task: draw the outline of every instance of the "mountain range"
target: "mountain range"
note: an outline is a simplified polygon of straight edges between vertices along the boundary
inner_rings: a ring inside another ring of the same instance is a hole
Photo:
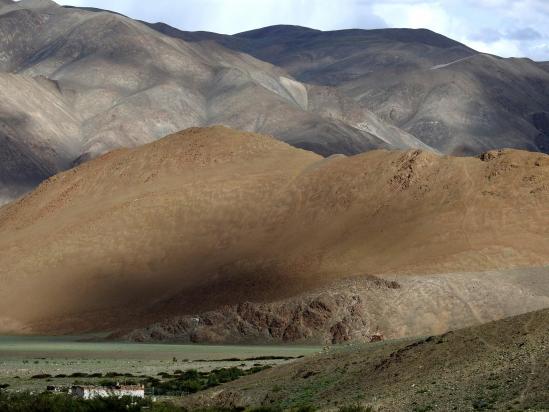
[[[149,25],[170,36],[196,42],[212,41],[232,49],[242,51],[283,68],[298,80],[308,83],[336,87],[340,92],[356,101],[364,104],[381,118],[413,135],[424,143],[442,152],[452,154],[475,154],[495,148],[510,147],[545,151],[549,148],[548,129],[540,126],[536,118],[547,119],[549,83],[543,66],[528,59],[506,59],[478,52],[450,39],[428,30],[394,29],[368,30],[346,30],[327,32],[292,26],[276,26],[228,36],[211,33],[186,33],[162,24]]]
[[[0,8],[0,202],[11,201],[54,174],[120,147],[135,147],[189,127],[220,124],[244,130],[269,134],[298,147],[326,156],[334,154],[353,155],[377,148],[426,150],[455,155],[468,155],[508,147],[544,152],[548,150],[549,73],[546,64],[524,59],[506,59],[480,53],[432,31],[403,29],[322,31],[292,26],[274,26],[229,36],[213,33],[182,31],[166,25],[141,22],[104,10],[60,6],[49,0],[1,1]]]

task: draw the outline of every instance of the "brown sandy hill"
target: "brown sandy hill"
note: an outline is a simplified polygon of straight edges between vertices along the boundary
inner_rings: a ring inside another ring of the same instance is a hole
[[[0,209],[0,309],[2,330],[83,331],[145,325],[170,315],[195,313],[245,301],[266,302],[291,297],[349,275],[404,273],[429,273],[541,266],[549,263],[549,185],[549,157],[543,154],[514,151],[489,152],[480,158],[455,158],[418,151],[375,151],[351,157],[324,158],[263,136],[217,127],[188,130],[139,148],[118,150],[51,178],[26,197]]]

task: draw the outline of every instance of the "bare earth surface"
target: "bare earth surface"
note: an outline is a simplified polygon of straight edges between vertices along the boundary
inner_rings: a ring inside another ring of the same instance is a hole
[[[183,400],[185,406],[210,405],[230,407],[242,405],[266,406],[287,408],[310,404],[317,405],[326,410],[336,410],[338,406],[355,403],[373,407],[377,411],[427,411],[518,410],[549,411],[549,311],[545,310],[432,337],[342,347],[257,374]]]
[[[175,322],[175,329],[160,332],[169,340],[229,342],[274,341],[347,341],[358,326],[368,326],[360,339],[367,340],[376,329],[391,337],[435,332],[548,306],[545,267],[549,262],[548,155],[509,150],[490,152],[478,158],[456,158],[419,151],[374,151],[356,156],[323,158],[315,154],[294,148],[269,137],[218,127],[188,130],[136,149],[118,150],[49,179],[29,195],[0,209],[0,277],[3,287],[0,293],[1,327],[2,331],[68,333],[141,329],[162,322]],[[198,317],[197,339],[184,326],[178,330],[177,316]],[[354,277],[360,280],[351,289],[338,290],[338,281]],[[219,329],[227,327],[238,332],[223,336]],[[146,340],[153,335],[147,331],[134,335]],[[227,314],[226,321],[217,319],[215,312]],[[314,325],[320,323],[330,326],[330,331]],[[200,324],[202,318],[211,320],[210,325]]]

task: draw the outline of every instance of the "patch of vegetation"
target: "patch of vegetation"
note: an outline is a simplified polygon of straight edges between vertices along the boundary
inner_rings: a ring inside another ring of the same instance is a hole
[[[49,374],[47,374],[43,373],[45,374],[38,374],[31,376],[31,379],[45,379],[53,377]]]
[[[157,412],[181,412],[184,410],[171,404],[157,403],[152,403],[150,400],[125,397],[121,398],[100,398],[88,400],[73,397],[66,394],[53,394],[49,393],[35,394],[31,394],[27,392],[15,393],[7,393],[2,391],[0,394],[0,410],[3,412],[19,412],[23,411],[28,412],[63,412],[67,411],[82,412],[137,412],[147,408],[148,411]]]
[[[188,410],[168,402],[153,402],[149,399],[142,399],[126,397],[118,398],[114,397],[106,398],[98,398],[86,400],[80,398],[76,398],[65,393],[50,393],[46,392],[39,394],[34,394],[27,392],[9,392],[0,391],[0,411],[5,412],[64,412],[68,411],[75,412],[139,412],[143,411],[158,412],[188,412]],[[246,408],[205,408],[203,409],[197,409],[196,412],[242,412]],[[271,411],[279,411],[278,409],[262,408],[246,410],[250,412]]]
[[[207,360],[205,359],[197,360],[197,362],[238,362],[249,361],[272,360],[289,360],[303,358],[303,355],[297,356],[267,355],[265,356],[259,356],[244,358],[232,357],[228,358],[216,359]]]
[[[89,375],[88,373],[80,372],[75,372],[70,375],[70,377],[77,378],[88,377]]]
[[[424,405],[422,406],[416,406],[413,408],[413,412],[426,412],[434,410],[432,409],[434,408],[430,405]]]
[[[476,399],[478,400],[473,401],[472,405],[474,410],[479,410],[490,409],[492,406],[490,401],[483,399]]]
[[[174,396],[193,393],[220,385],[220,384],[232,381],[244,376],[256,373],[264,369],[268,369],[268,365],[249,369],[243,369],[235,367],[215,369],[208,372],[200,372],[196,370],[189,370],[173,375],[164,374],[160,375],[166,380],[161,380],[153,378],[148,378],[145,382],[147,388],[156,395],[165,395]]]
[[[103,375],[107,378],[112,378],[121,376],[125,376],[124,375],[123,373],[115,372],[108,372]]]
[[[370,407],[365,407],[359,404],[354,404],[356,405],[351,405],[343,406],[338,409],[338,412],[371,412],[374,410]]]
[[[303,356],[296,357],[292,356],[255,356],[257,357],[252,357],[244,359],[242,360],[246,361],[250,361],[269,360],[290,360],[298,358],[302,358]]]
[[[294,411],[297,412],[313,412],[317,410],[317,408],[309,404],[305,404],[297,407]]]
[[[102,379],[97,383],[99,386],[106,387],[112,387],[116,385],[118,383],[113,380],[106,379]]]

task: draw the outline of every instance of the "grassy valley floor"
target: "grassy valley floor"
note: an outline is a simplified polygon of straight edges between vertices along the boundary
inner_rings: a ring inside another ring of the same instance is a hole
[[[106,381],[117,381],[121,383],[141,382],[150,378],[159,379],[172,376],[181,371],[195,370],[200,373],[208,373],[214,370],[227,370],[235,368],[245,371],[250,369],[276,365],[294,360],[299,357],[319,352],[321,348],[313,346],[236,346],[149,344],[98,342],[81,341],[82,337],[24,337],[2,336],[0,340],[0,385],[4,385],[9,391],[29,391],[38,393],[45,390],[48,385],[59,386],[70,386],[76,382],[81,383],[99,384]]]
[[[0,383],[9,385],[0,397],[0,403],[12,394],[20,394],[24,391],[35,392],[32,402],[66,402],[74,402],[63,395],[37,395],[48,385],[69,385],[75,382],[99,384],[107,380],[130,383],[145,383],[147,390],[147,400],[133,405],[138,410],[226,410],[301,411],[320,410],[343,411],[474,411],[478,410],[519,411],[549,411],[549,309],[434,336],[338,346],[328,348],[291,346],[210,346],[109,343],[80,343],[72,341],[38,338],[3,338],[0,343]],[[114,406],[101,406],[90,408],[91,403],[74,410],[119,410]],[[54,408],[37,409],[33,406],[17,410],[54,410]],[[11,405],[22,400],[7,398]]]

